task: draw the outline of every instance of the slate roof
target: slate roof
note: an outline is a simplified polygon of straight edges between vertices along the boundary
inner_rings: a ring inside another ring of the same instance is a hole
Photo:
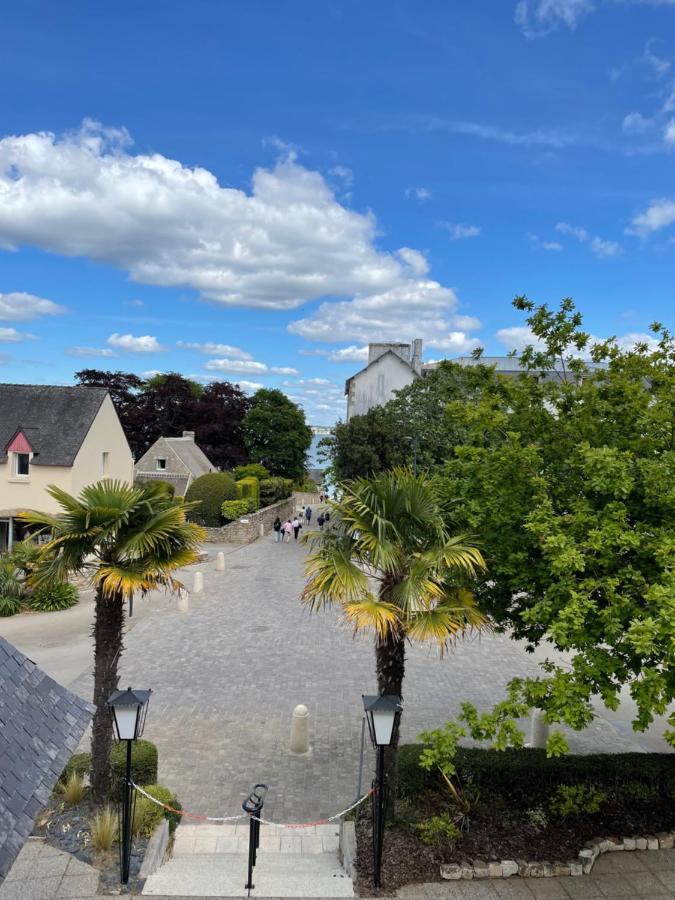
[[[35,817],[47,801],[67,761],[75,750],[93,715],[94,707],[64,688],[48,676],[9,642],[0,636],[0,885],[4,879],[33,828]]]
[[[210,461],[206,455],[195,442],[194,438],[184,437],[171,437],[165,439],[174,451],[188,468],[195,478],[215,470],[216,468]]]
[[[43,466],[71,466],[107,394],[107,388],[88,386],[56,386],[0,384],[0,462],[6,462],[6,447],[18,430],[23,431],[35,454],[30,465]]]

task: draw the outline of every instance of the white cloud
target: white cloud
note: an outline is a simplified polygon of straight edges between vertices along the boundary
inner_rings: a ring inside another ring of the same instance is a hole
[[[299,376],[299,371],[292,367],[286,367],[274,366],[269,369],[270,373],[278,375],[291,376]]]
[[[675,118],[671,118],[667,124],[664,131],[664,139],[668,144],[675,145]]]
[[[545,350],[545,344],[541,339],[535,338],[528,326],[515,326],[499,329],[496,334],[497,338],[509,352],[514,350],[520,353],[530,344],[538,350]],[[638,343],[646,343],[652,349],[656,348],[657,341],[652,334],[633,332],[616,338],[617,345],[625,350],[630,350]],[[596,336],[591,335],[586,349],[581,354],[573,346],[568,352],[572,355],[588,358],[592,346],[605,340]]]
[[[538,235],[531,233],[527,233],[527,237],[533,246],[540,248],[547,251],[560,252],[564,249],[563,245],[559,242],[542,240]]]
[[[621,254],[622,248],[617,242],[603,239],[597,236],[591,236],[585,228],[578,226],[573,226],[564,222],[560,222],[555,226],[558,231],[576,238],[581,243],[587,243],[593,253],[600,258],[610,258],[615,257]]]
[[[502,343],[508,352],[515,350],[519,352],[525,349],[528,345],[532,345],[539,349],[543,348],[543,343],[535,337],[528,326],[515,326],[499,329],[496,334],[497,339]]]
[[[131,334],[120,334],[114,333],[108,337],[107,342],[109,346],[122,351],[136,353],[146,353],[161,352],[166,349],[159,344],[156,337],[151,335],[135,336]]]
[[[347,188],[351,187],[354,179],[352,170],[350,168],[340,165],[338,165],[328,170],[329,173],[342,181]]]
[[[480,227],[472,225],[466,225],[459,223],[453,223],[442,221],[437,224],[446,230],[450,233],[451,240],[456,240],[474,237],[478,236],[481,231]]]
[[[470,351],[481,344],[477,338],[472,338],[462,331],[449,332],[443,338],[426,340],[425,345],[430,348],[439,349],[455,353],[465,353]]]
[[[286,381],[281,384],[285,387],[310,386],[327,386],[333,384],[329,379],[314,377],[316,378],[304,379],[300,379],[292,381]]]
[[[44,316],[51,316],[66,313],[66,308],[51,301],[25,292],[12,292],[10,293],[0,293],[0,320],[19,321],[28,321]],[[0,187],[2,183],[0,179]]]
[[[358,213],[341,205],[320,173],[303,168],[290,153],[271,169],[258,168],[253,175],[251,192],[221,187],[213,173],[203,168],[191,168],[157,153],[132,155],[127,134],[86,121],[79,132],[58,136],[44,132],[0,139],[0,243],[8,249],[30,244],[55,253],[85,257],[121,267],[136,281],[155,285],[191,287],[207,299],[224,304],[286,310],[326,296],[378,295],[402,285],[415,290],[409,269],[393,254],[376,249],[377,226],[373,215]]]
[[[639,112],[633,111],[625,116],[622,123],[622,129],[626,134],[639,135],[646,133],[652,126],[652,121],[644,116]]]
[[[236,382],[241,389],[243,391],[247,393],[254,393],[260,389],[264,387],[264,385],[260,383],[246,380],[240,380]]]
[[[642,59],[644,63],[650,67],[657,78],[660,78],[666,75],[670,69],[671,63],[667,60],[657,55],[652,48],[658,41],[655,39],[649,39],[646,44]]]
[[[581,19],[593,11],[595,7],[591,0],[519,0],[515,10],[514,19],[527,38],[536,38],[546,36],[562,25],[566,25],[570,30],[574,30]]]
[[[359,347],[352,345],[345,348],[331,350],[323,349],[299,349],[298,354],[305,356],[317,356],[326,357],[329,361],[336,362],[363,362],[368,360],[368,346]]]
[[[426,188],[421,186],[414,188],[407,188],[404,195],[408,198],[414,198],[421,202],[424,202],[432,197],[432,193]]]
[[[587,230],[582,227],[569,225],[568,223],[560,222],[554,227],[560,232],[574,237],[581,242],[585,242],[589,236]]]
[[[0,342],[5,343],[10,343],[21,342],[25,340],[34,340],[38,339],[34,335],[27,333],[18,331],[18,330],[12,327],[0,327]]]
[[[397,251],[397,255],[401,260],[411,271],[414,275],[423,276],[427,274],[429,270],[429,266],[427,258],[422,252],[406,247],[402,247]]]
[[[631,226],[625,230],[627,234],[635,234],[645,239],[651,234],[671,225],[675,222],[675,201],[664,198],[653,200],[645,210],[634,217]]]
[[[219,343],[207,342],[203,343],[178,341],[176,346],[182,349],[187,349],[195,351],[205,355],[221,355],[232,359],[249,360],[253,358],[251,354],[235,346]]]
[[[67,351],[70,355],[78,357],[116,357],[117,355],[111,348],[99,348],[80,346],[72,346]]]
[[[291,323],[288,327],[290,331],[311,340],[330,342],[356,340],[362,345],[378,341],[408,341],[420,336],[425,340],[443,340],[452,332],[458,331],[455,315],[457,299],[453,291],[434,281],[420,279],[405,283],[385,292],[356,298],[350,301],[324,302],[309,316]]]
[[[239,374],[260,374],[268,372],[268,368],[266,364],[251,360],[239,360],[223,358],[209,360],[204,367],[209,370],[223,372]]]
[[[537,128],[520,132],[498,126],[468,121],[457,121],[435,120],[429,120],[428,127],[433,130],[440,129],[452,132],[513,145],[540,145],[560,149],[577,142],[577,137],[556,129]]]

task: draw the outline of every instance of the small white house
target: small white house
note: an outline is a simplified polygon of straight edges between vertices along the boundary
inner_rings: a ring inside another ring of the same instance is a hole
[[[347,421],[354,416],[366,414],[371,408],[383,405],[393,398],[395,393],[410,384],[422,374],[422,340],[417,339],[410,343],[381,343],[369,344],[368,365],[348,379],[345,384],[345,393],[347,397]]]

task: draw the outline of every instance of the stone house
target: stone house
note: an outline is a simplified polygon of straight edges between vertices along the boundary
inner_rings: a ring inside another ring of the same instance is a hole
[[[345,381],[345,392],[347,399],[347,421],[354,416],[366,414],[372,407],[384,405],[393,398],[395,393],[410,384],[422,374],[422,340],[417,339],[410,343],[379,343],[369,344],[368,365]]]
[[[194,480],[200,476],[217,470],[195,441],[195,433],[191,431],[183,431],[182,437],[160,437],[155,442],[137,462],[134,467],[136,481],[162,480],[174,486],[176,496],[184,496]]]
[[[61,508],[45,489],[50,485],[56,485],[71,494],[79,494],[84,487],[106,477],[129,483],[133,482],[133,458],[125,435],[110,396],[105,388],[89,386],[57,386],[0,384],[0,552],[11,549],[14,541],[23,537],[24,529],[16,515],[24,509],[54,514]]]

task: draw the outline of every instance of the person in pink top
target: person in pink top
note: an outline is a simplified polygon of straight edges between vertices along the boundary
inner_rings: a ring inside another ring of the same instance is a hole
[[[291,538],[291,535],[293,531],[293,527],[291,521],[287,520],[283,526],[283,530],[285,538],[285,542],[290,542]]]

